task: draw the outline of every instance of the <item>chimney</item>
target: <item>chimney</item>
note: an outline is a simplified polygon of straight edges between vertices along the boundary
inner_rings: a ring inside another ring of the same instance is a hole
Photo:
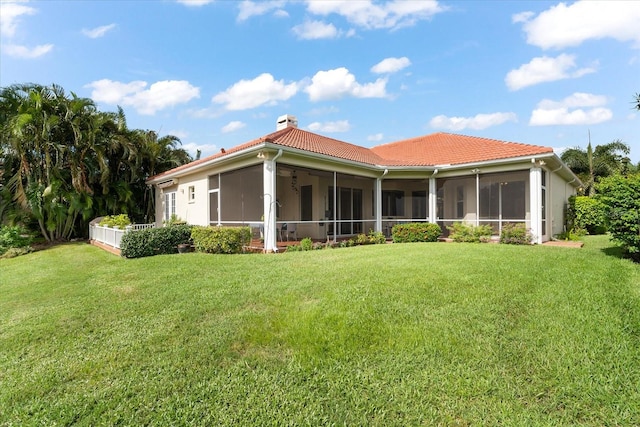
[[[278,116],[276,130],[279,130],[284,129],[288,127],[293,127],[297,128],[298,126],[298,122],[296,117],[292,115],[286,115]]]

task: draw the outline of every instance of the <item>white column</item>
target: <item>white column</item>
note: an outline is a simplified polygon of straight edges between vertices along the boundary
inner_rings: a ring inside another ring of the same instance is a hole
[[[375,228],[375,232],[382,232],[382,178],[377,178],[375,182],[375,221],[376,219]]]
[[[263,209],[264,251],[270,251],[277,252],[276,219],[276,163],[274,159],[265,159],[263,163]]]
[[[541,176],[541,168],[537,167],[530,168],[530,230],[533,237],[533,243],[542,244],[542,199]]]
[[[435,177],[431,177],[429,180],[429,196],[428,207],[429,223],[437,223],[437,183]]]

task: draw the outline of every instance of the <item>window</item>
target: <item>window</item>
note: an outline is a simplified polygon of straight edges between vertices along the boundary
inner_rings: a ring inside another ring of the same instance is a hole
[[[464,205],[464,186],[458,186],[456,189],[456,218],[460,219],[464,218],[465,214]]]
[[[427,219],[427,198],[426,191],[412,191],[412,218],[417,219]]]
[[[363,199],[363,193],[361,189],[346,187],[338,187],[337,200],[337,220],[341,222],[338,225],[339,234],[346,235],[362,233]],[[333,200],[334,194],[334,187],[330,186],[328,190],[328,196],[329,200]],[[328,230],[328,234],[333,234],[333,224],[329,224]],[[329,209],[328,216],[329,219],[333,219],[333,211]]]
[[[191,202],[195,201],[195,186],[189,186],[188,189],[188,201]]]
[[[382,193],[382,216],[404,216],[404,191],[396,190],[383,190]]]
[[[312,185],[301,186],[301,217],[302,221],[312,221],[313,210],[312,191]]]
[[[164,215],[163,220],[168,222],[172,217],[176,215],[176,192],[170,192],[164,194]]]

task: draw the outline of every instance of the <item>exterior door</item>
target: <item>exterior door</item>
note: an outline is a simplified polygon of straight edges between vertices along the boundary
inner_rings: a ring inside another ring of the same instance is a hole
[[[219,189],[215,189],[213,190],[209,190],[209,225],[220,225],[220,220],[219,197]]]

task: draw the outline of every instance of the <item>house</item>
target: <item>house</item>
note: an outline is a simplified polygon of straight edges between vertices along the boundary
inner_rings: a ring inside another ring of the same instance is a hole
[[[367,148],[299,129],[295,116],[279,116],[275,132],[152,177],[146,182],[156,187],[156,216],[158,225],[175,215],[191,224],[228,226],[249,225],[264,236],[264,250],[277,251],[277,240],[307,237],[323,240],[333,240],[375,230],[390,235],[391,226],[399,223],[423,221],[438,223],[446,234],[448,225],[458,222],[491,225],[497,236],[505,223],[524,223],[530,229],[536,243],[541,243],[564,230],[564,213],[568,197],[575,194],[581,182],[549,147],[539,146],[445,133],[437,133]]]

